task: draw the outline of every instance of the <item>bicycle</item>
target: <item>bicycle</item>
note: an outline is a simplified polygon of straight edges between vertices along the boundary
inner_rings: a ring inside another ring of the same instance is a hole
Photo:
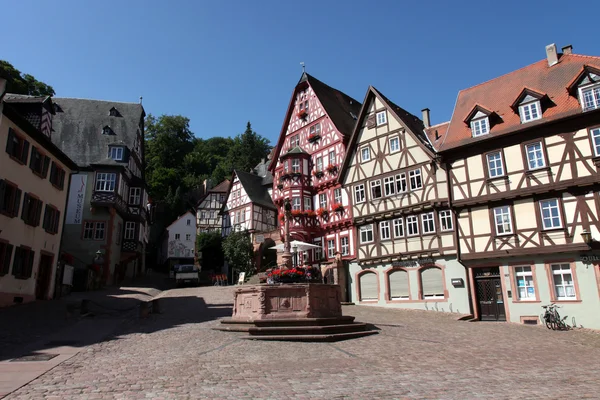
[[[568,330],[572,328],[564,321],[567,319],[567,316],[561,318],[557,310],[560,307],[553,303],[546,306],[541,307],[546,310],[542,316],[541,315],[541,320],[545,322],[546,328],[554,330]]]

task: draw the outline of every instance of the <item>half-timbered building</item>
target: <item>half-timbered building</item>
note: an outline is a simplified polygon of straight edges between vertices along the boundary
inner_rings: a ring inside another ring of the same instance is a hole
[[[227,192],[230,184],[230,180],[225,180],[213,188],[209,189],[205,189],[204,193],[198,202],[196,215],[197,221],[197,225],[196,223],[198,233],[218,231],[221,231],[222,225],[222,215],[219,213],[225,201]]]
[[[468,291],[465,286],[466,276],[464,267],[457,259],[457,248],[454,230],[454,217],[449,206],[447,177],[425,132],[425,126],[421,120],[393,103],[376,89],[369,87],[356,126],[351,138],[339,179],[352,195],[352,211],[357,234],[357,260],[350,264],[351,291],[353,300],[361,304],[469,313]]]
[[[336,265],[336,253],[341,254],[341,260],[346,263],[355,258],[355,239],[352,227],[352,210],[349,206],[348,194],[341,186],[337,179],[346,151],[346,147],[357,117],[361,104],[349,96],[325,84],[307,73],[303,73],[293,92],[274,153],[273,162],[270,167],[274,178],[272,197],[280,212],[285,199],[289,199],[292,206],[292,219],[290,223],[290,233],[292,239],[321,245],[318,250],[299,254],[299,262],[309,264]],[[281,219],[281,230],[284,225]]]
[[[514,322],[537,323],[544,304],[559,302],[561,315],[566,316],[569,324],[600,329],[600,272],[599,268],[600,208],[600,57],[573,54],[569,45],[560,54],[553,44],[546,48],[547,58],[492,80],[459,92],[452,118],[446,131],[441,130],[432,140],[448,166],[451,188],[451,203],[456,212],[461,261],[468,267],[469,282],[475,316],[483,320],[506,320]]]

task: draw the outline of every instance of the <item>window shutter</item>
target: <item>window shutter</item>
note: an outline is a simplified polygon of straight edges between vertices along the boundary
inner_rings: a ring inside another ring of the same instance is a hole
[[[366,123],[367,128],[372,128],[376,126],[376,116],[374,115],[372,115],[368,117]]]
[[[42,228],[46,230],[47,231],[49,230],[50,208],[48,204],[45,207],[43,223],[42,224]]]
[[[0,270],[0,275],[5,275],[9,273],[11,257],[12,255],[13,245],[9,244],[6,244],[5,251],[4,255],[2,262]]]
[[[56,176],[57,168],[56,170],[56,165],[53,161],[50,170],[50,182],[54,184],[56,184],[57,181]]]
[[[400,270],[394,272],[389,275],[390,295],[392,299],[397,298],[409,298],[409,287],[408,272]]]
[[[54,233],[58,233],[59,222],[60,218],[60,211],[56,210],[54,210],[54,224],[52,228]]]
[[[30,159],[29,166],[31,170],[35,171],[35,166],[36,156],[38,152],[36,147],[32,147],[31,157]]]
[[[28,193],[25,193],[23,203],[23,209],[21,215],[22,220],[26,222],[28,221],[29,213],[29,203],[30,199]]]
[[[423,296],[442,295],[444,294],[444,288],[442,278],[442,273],[441,269],[437,268],[428,268],[421,271],[421,279],[423,292]]]
[[[4,180],[0,179],[0,211],[4,210],[4,198],[6,186],[6,184]]]
[[[13,154],[14,146],[14,135],[15,137],[14,131],[10,128],[9,128],[7,144],[6,148],[6,152],[11,155]]]
[[[43,161],[43,166],[42,175],[44,179],[47,177],[50,163],[50,157],[46,156]]]
[[[377,275],[374,273],[365,273],[360,278],[360,300],[378,300],[378,294]]]
[[[12,215],[13,217],[17,217],[19,212],[21,202],[21,198],[22,192],[20,189],[16,189],[16,192],[14,200],[13,207]]]
[[[24,265],[25,272],[25,276],[26,278],[30,278],[32,276],[32,272],[34,260],[35,252],[30,250],[28,250],[28,254],[29,256],[27,261],[28,261],[27,265],[25,267]]]
[[[60,171],[59,169],[59,176],[58,185],[61,190],[64,188],[65,171],[61,169]]]
[[[42,209],[43,202],[39,200],[36,199],[35,202],[36,202],[35,217],[34,222],[34,226],[39,226]]]
[[[23,249],[21,247],[17,247],[16,249],[15,247],[15,254],[13,264],[12,276],[18,277],[21,275],[22,271],[21,267],[22,263],[22,253]]]
[[[29,149],[30,145],[28,141],[27,140],[23,140],[23,147],[22,151],[21,158],[22,163],[26,165],[27,163],[28,158],[29,154]]]

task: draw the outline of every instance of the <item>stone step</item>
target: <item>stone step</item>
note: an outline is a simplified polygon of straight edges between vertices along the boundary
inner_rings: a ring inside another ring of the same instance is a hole
[[[331,325],[325,325],[317,326],[313,325],[301,326],[279,326],[253,327],[249,328],[248,333],[252,335],[272,336],[277,335],[291,335],[295,336],[302,335],[318,335],[340,333],[347,333],[363,331],[367,331],[367,324],[363,323],[351,323],[353,324]]]
[[[252,335],[241,337],[241,339],[252,340],[279,341],[290,341],[313,342],[333,342],[357,338],[375,334],[377,334],[378,330],[370,330],[368,331],[364,331],[345,333],[318,334],[300,335]]]
[[[221,324],[230,325],[239,325],[262,326],[300,326],[315,325],[319,326],[324,325],[330,325],[353,324],[355,317],[353,316],[343,316],[339,317],[319,318],[303,318],[267,319],[250,321],[246,321],[238,319],[233,319],[230,317],[220,319]]]

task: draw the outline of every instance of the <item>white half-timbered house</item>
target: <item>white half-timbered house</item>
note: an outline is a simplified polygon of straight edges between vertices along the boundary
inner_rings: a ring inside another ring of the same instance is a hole
[[[469,304],[465,268],[457,259],[457,253],[453,215],[449,206],[447,177],[425,132],[425,126],[421,120],[393,103],[371,86],[367,92],[357,124],[350,141],[339,179],[352,195],[352,211],[357,234],[357,260],[350,264],[350,270],[352,300],[360,304],[469,313]]]
[[[461,261],[468,267],[469,282],[475,316],[482,320],[505,320],[524,323],[538,323],[543,305],[553,302],[561,306],[560,312],[569,324],[600,329],[600,223],[600,192],[600,57],[573,55],[571,46],[564,47],[562,53],[558,53],[555,44],[546,48],[547,58],[518,70],[460,92],[447,131],[432,139],[449,168],[452,207],[456,210]]]
[[[196,226],[199,233],[217,231],[221,231],[222,225],[222,215],[219,213],[225,201],[227,192],[230,184],[230,180],[224,180],[212,189],[208,189],[198,202],[197,211],[197,221]]]

